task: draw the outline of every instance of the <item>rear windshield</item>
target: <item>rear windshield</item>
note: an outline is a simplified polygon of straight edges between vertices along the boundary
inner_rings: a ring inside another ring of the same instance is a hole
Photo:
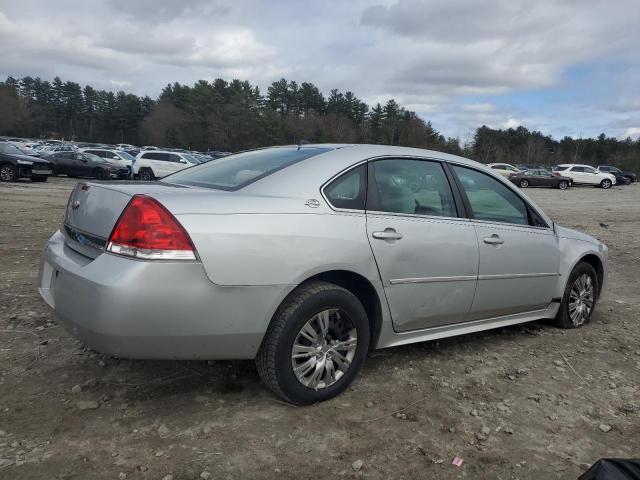
[[[249,184],[295,163],[331,150],[329,148],[311,147],[282,147],[251,151],[227,156],[214,162],[210,162],[180,171],[161,180],[172,183],[225,190],[238,190]]]

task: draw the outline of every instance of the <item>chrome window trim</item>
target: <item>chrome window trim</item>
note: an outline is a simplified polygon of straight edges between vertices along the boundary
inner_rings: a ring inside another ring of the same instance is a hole
[[[355,213],[353,212],[371,214],[400,216],[418,218],[461,220],[470,220],[465,216],[451,217],[432,216],[412,214],[406,214],[395,212],[384,212],[362,209],[346,209],[333,206],[325,194],[324,190],[331,182],[342,175],[347,173],[351,170],[371,161],[390,159],[425,160],[437,162],[441,164],[447,162],[444,159],[430,156],[410,155],[382,155],[367,158],[349,166],[333,176],[320,187],[320,192],[322,197],[329,206],[331,210],[338,212]]]
[[[454,221],[468,223],[471,221],[469,218],[463,217],[456,217],[438,216],[432,215],[410,214],[395,212],[389,212],[381,211],[369,210],[365,212],[369,215],[386,216],[392,216],[405,217],[408,219],[418,219],[433,220]]]

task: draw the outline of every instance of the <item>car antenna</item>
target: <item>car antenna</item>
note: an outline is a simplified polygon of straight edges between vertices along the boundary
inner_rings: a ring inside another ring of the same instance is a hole
[[[302,145],[306,145],[310,143],[308,140],[301,139],[298,143],[298,151],[299,151]]]

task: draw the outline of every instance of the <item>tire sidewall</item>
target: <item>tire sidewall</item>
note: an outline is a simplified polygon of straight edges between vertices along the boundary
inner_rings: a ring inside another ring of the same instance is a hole
[[[529,186],[529,181],[525,179],[523,179],[519,182],[519,186],[522,188],[528,188]]]
[[[141,181],[149,181],[153,180],[153,176],[149,170],[150,169],[144,168],[142,169],[141,170],[139,176]]]
[[[613,183],[609,180],[605,179],[604,181],[603,179],[600,185],[603,189],[607,189],[611,188],[612,184]]]
[[[558,188],[561,190],[566,190],[568,187],[568,185],[566,181],[562,181],[558,183]]]
[[[13,182],[17,181],[18,177],[17,167],[14,166],[10,164],[2,164],[4,165],[0,165],[0,170],[9,168],[8,169],[12,172],[12,176],[11,178],[6,180],[0,177],[0,181],[3,182]]]
[[[300,404],[309,404],[325,400],[334,397],[346,389],[357,375],[365,360],[369,344],[369,325],[365,309],[357,298],[349,292],[338,287],[335,289],[322,291],[306,299],[291,313],[281,334],[275,351],[275,363],[278,374],[278,383],[281,389],[292,402]],[[293,344],[301,328],[316,314],[328,308],[337,308],[345,312],[356,328],[358,341],[355,354],[350,367],[340,380],[329,387],[317,391],[302,385],[295,375],[291,362],[291,352]]]
[[[573,269],[566,285],[558,317],[560,324],[563,328],[579,328],[589,323],[595,310],[599,295],[599,291],[600,287],[595,269],[589,264],[585,262],[580,262]],[[569,296],[573,285],[577,277],[585,273],[591,277],[594,288],[594,298],[592,307],[588,318],[579,326],[574,325],[569,314]]]

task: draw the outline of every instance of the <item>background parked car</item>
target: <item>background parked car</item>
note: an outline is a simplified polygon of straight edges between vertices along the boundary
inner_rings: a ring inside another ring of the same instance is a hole
[[[108,149],[102,148],[85,148],[80,151],[98,156],[111,162],[127,168],[128,172],[127,176],[130,176],[130,174],[135,158],[127,152],[123,150]]]
[[[126,177],[128,173],[128,169],[120,164],[115,164],[95,155],[84,152],[56,152],[50,154],[45,158],[53,164],[53,169],[54,175],[64,174],[70,177],[86,177],[104,180],[112,178],[117,178],[122,176]]]
[[[11,144],[3,141],[0,145],[0,181],[7,182],[17,181],[20,178],[29,178],[33,181],[38,182],[44,182],[52,172],[51,165],[48,161],[34,157],[24,155],[18,148]]]
[[[135,160],[133,168],[134,176],[144,181],[149,181],[154,179],[163,177],[189,167],[202,163],[195,157],[188,153],[154,150],[141,152]]]
[[[621,176],[627,178],[629,181],[629,183],[633,183],[637,182],[637,176],[634,172],[628,171],[621,171],[618,167],[612,166],[603,165],[597,167],[597,170],[601,172],[614,174],[616,177]]]
[[[571,178],[554,174],[550,170],[539,168],[531,168],[519,173],[513,173],[508,177],[511,182],[522,188],[543,186],[557,188],[564,190],[571,186],[572,181]]]
[[[554,171],[572,179],[572,185],[586,185],[599,186],[602,188],[607,189],[616,183],[616,179],[614,175],[607,173],[599,172],[594,168],[588,165],[574,164],[563,164],[555,166]]]
[[[522,171],[512,165],[505,163],[492,163],[487,165],[490,168],[503,176],[508,177],[513,173],[518,173]]]

